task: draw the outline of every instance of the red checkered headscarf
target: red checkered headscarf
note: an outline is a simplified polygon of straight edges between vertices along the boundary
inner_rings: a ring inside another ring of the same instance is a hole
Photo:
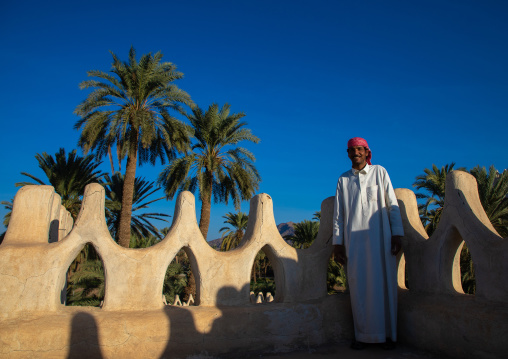
[[[370,149],[366,140],[362,138],[358,137],[354,137],[349,140],[347,144],[348,148],[348,149],[355,146],[362,146],[366,149],[369,150],[369,154],[367,155],[366,160],[369,165],[372,165],[371,160],[372,156],[372,152]]]

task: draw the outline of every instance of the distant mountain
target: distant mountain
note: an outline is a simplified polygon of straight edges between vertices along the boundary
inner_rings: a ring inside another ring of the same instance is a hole
[[[291,222],[286,222],[288,223],[282,223],[278,225],[277,226],[277,230],[278,228],[279,232],[283,238],[288,235],[294,235],[294,227],[295,223]]]
[[[222,238],[217,238],[219,239],[213,239],[215,240],[208,241],[208,243],[211,247],[216,249],[220,249],[220,247],[222,243]]]
[[[278,230],[280,234],[283,238],[288,235],[294,235],[294,225],[296,225],[292,222],[288,222],[286,223],[280,223],[277,227]],[[220,247],[222,243],[222,238],[218,238],[210,241],[208,241],[209,245],[213,248],[220,249]]]

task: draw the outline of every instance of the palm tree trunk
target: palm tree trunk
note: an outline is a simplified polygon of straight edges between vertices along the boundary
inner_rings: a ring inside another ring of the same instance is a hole
[[[185,287],[184,291],[184,295],[183,299],[184,301],[188,301],[190,297],[191,294],[195,300],[196,296],[196,283],[195,278],[191,270],[189,274],[189,279],[187,287]]]
[[[207,235],[209,227],[210,220],[211,206],[211,192],[210,195],[205,198],[202,199],[202,203],[200,219],[199,227],[202,234],[205,240],[207,239]]]
[[[213,183],[213,178],[210,172],[205,175],[205,178],[209,179],[209,190],[207,194],[202,195],[202,203],[200,219],[199,227],[202,234],[206,241],[210,222],[211,204],[212,193]]]
[[[132,205],[133,201],[135,178],[136,174],[137,158],[138,147],[137,136],[137,132],[132,141],[131,139],[131,148],[127,160],[122,198],[122,204],[118,234],[118,243],[122,246],[128,248],[130,244],[131,226]]]

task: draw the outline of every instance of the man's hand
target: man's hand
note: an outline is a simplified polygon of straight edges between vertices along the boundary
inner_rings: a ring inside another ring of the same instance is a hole
[[[333,245],[334,249],[333,254],[335,259],[339,264],[344,265],[346,264],[346,261],[347,259],[344,245]]]
[[[401,250],[402,246],[401,236],[392,236],[391,239],[391,251],[392,255],[397,255],[400,250]]]

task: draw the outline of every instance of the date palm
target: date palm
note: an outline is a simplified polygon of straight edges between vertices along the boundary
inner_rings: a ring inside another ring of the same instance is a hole
[[[494,166],[490,167],[488,173],[485,167],[476,166],[469,172],[476,178],[480,200],[485,211],[492,225],[501,236],[506,237],[508,236],[508,171],[505,170],[501,175]]]
[[[425,199],[425,203],[418,206],[419,207],[420,217],[426,231],[430,235],[434,232],[439,222],[444,204],[446,176],[453,170],[455,163],[451,163],[444,166],[439,169],[435,164],[432,165],[432,169],[424,168],[424,174],[418,175],[413,185],[417,190],[422,189],[426,190],[429,193],[416,193],[416,197],[419,199]],[[458,170],[466,171],[466,169],[462,167],[457,169]]]
[[[222,217],[226,219],[223,223],[231,225],[229,227],[222,227],[218,232],[223,232],[222,236],[221,251],[227,251],[234,248],[238,246],[244,234],[247,227],[248,219],[248,215],[242,212],[234,213],[229,212],[224,216]]]
[[[140,210],[147,209],[149,205],[166,197],[149,200],[147,199],[160,189],[155,187],[155,183],[147,181],[142,178],[135,178],[132,211],[130,232],[135,239],[138,238],[135,242],[140,242],[141,237],[146,239],[141,242],[146,242],[152,235],[160,239],[162,238],[161,234],[157,228],[151,223],[151,220],[156,220],[165,221],[170,216],[162,213],[148,213],[134,214]],[[112,236],[118,240],[118,230],[120,222],[121,211],[123,203],[122,199],[124,184],[124,175],[117,173],[113,176],[105,175],[105,182],[104,184],[106,200],[106,217],[108,227]],[[130,245],[130,247],[138,247],[138,245]]]
[[[122,62],[112,53],[113,61],[110,73],[95,70],[88,72],[88,76],[98,78],[80,83],[80,89],[94,89],[83,102],[77,106],[75,113],[80,117],[74,128],[82,130],[78,144],[86,151],[94,151],[98,158],[103,158],[116,143],[118,159],[127,158],[125,171],[121,213],[118,233],[120,246],[128,247],[130,242],[131,217],[137,164],[149,163],[155,164],[158,159],[163,163],[174,158],[177,152],[186,150],[190,142],[190,128],[170,114],[170,111],[183,113],[182,104],[193,105],[190,96],[172,83],[184,75],[177,71],[175,65],[169,62],[161,62],[163,56],[160,52],[144,54],[137,62],[135,49],[131,47],[128,61]]]
[[[504,237],[508,236],[508,172],[506,171],[500,175],[492,165],[487,173],[485,167],[477,166],[469,171],[476,179],[478,187],[478,194],[483,207],[490,221],[499,234]],[[431,235],[436,228],[444,205],[444,198],[445,192],[444,188],[446,176],[453,168],[454,162],[451,165],[447,165],[440,170],[433,164],[433,171],[425,169],[425,175],[418,176],[416,181],[413,186],[426,189],[432,195],[417,194],[417,198],[427,198],[426,204],[419,205],[421,217],[428,234]],[[461,253],[460,264],[462,275],[462,285],[465,292],[471,294],[475,294],[475,276],[473,263],[471,254],[465,244]],[[429,205],[434,205],[434,208],[429,210]],[[463,167],[459,170],[466,170]]]
[[[335,293],[338,289],[347,290],[348,285],[347,282],[347,277],[345,269],[343,265],[339,263],[332,259],[329,259],[327,273],[327,290],[329,294]]]
[[[65,149],[60,148],[54,157],[44,152],[35,156],[39,164],[39,166],[45,173],[50,185],[54,187],[56,193],[61,196],[62,204],[70,213],[74,220],[78,217],[81,201],[81,196],[83,195],[85,186],[91,183],[98,182],[102,176],[102,172],[97,169],[101,162],[96,162],[94,156],[88,155],[82,157],[77,154],[75,149],[66,155]],[[20,173],[36,182],[19,182],[15,184],[18,187],[35,184],[46,185],[44,181],[26,172]]]
[[[230,114],[230,106],[226,103],[220,110],[217,104],[212,104],[205,113],[199,107],[193,108],[192,113],[187,116],[194,129],[195,142],[191,152],[171,162],[160,175],[158,181],[163,187],[168,198],[172,199],[178,191],[187,190],[194,192],[199,189],[199,197],[202,203],[199,227],[204,238],[206,239],[209,226],[212,197],[215,203],[221,202],[227,204],[230,197],[234,201],[235,209],[239,209],[241,200],[250,200],[259,187],[260,177],[254,165],[255,158],[253,154],[244,148],[236,146],[239,142],[244,141],[258,143],[259,139],[244,127],[247,123],[239,121],[244,117],[243,113]]]
[[[320,223],[316,221],[305,220],[295,225],[295,230],[294,235],[289,235],[284,237],[285,240],[292,241],[294,247],[302,249],[307,248],[311,245],[317,236],[319,229]]]
[[[4,218],[3,223],[5,227],[7,227],[9,223],[12,211],[13,204],[13,200],[11,198],[11,201],[1,201],[0,204],[4,206],[4,208],[8,211],[4,216]],[[4,232],[0,234],[0,244],[2,243],[5,236],[6,231],[4,231]]]
[[[67,305],[74,306],[99,306],[105,295],[105,283],[104,268],[100,259],[93,260],[88,260],[83,262],[77,271],[73,272],[68,280],[67,295]]]
[[[4,216],[3,224],[6,228],[9,224],[10,218],[12,213],[13,203],[13,199],[10,200],[12,201],[1,201],[0,204],[4,206],[4,208],[8,211]]]

